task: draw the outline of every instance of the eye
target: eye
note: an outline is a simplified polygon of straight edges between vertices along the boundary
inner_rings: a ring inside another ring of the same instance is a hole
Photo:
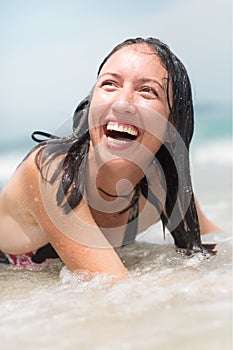
[[[145,86],[141,88],[140,92],[144,93],[145,95],[145,97],[158,97],[158,93],[154,88],[147,86]]]
[[[104,88],[107,91],[114,91],[117,87],[117,83],[115,81],[111,80],[107,80],[100,82],[100,87]]]

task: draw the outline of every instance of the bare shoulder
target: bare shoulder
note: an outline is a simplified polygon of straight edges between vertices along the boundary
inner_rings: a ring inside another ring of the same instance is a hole
[[[3,190],[0,195],[0,249],[5,252],[13,254],[19,254],[36,249],[49,242],[46,236],[40,227],[33,213],[33,211],[37,204],[35,199],[38,198],[39,190],[38,184],[39,178],[39,171],[35,163],[35,153],[33,152],[22,161],[11,178],[7,186]],[[39,199],[37,201],[40,207]]]
[[[45,174],[48,179],[48,181],[44,181],[40,164],[37,166],[37,153],[41,148],[37,148],[28,155],[19,165],[5,189],[3,193],[5,197],[4,199],[9,213],[13,218],[19,222],[33,222],[40,226],[43,231],[45,229],[44,224],[48,223],[45,204],[46,201],[54,207],[57,207],[56,194],[59,183],[59,179],[52,185],[49,183],[49,179],[56,168],[59,159],[53,160],[53,162],[49,162]],[[41,226],[40,221],[44,225]]]
[[[30,203],[33,196],[33,192],[38,188],[39,175],[39,171],[35,163],[35,152],[33,152],[21,162],[12,176],[8,184],[3,191],[4,202],[7,207],[8,211],[12,214],[16,214],[17,213],[21,215],[25,210],[30,207]]]

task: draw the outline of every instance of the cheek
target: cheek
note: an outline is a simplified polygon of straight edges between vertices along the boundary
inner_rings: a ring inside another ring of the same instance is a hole
[[[89,127],[95,127],[95,128],[103,125],[105,121],[105,118],[108,113],[110,108],[111,108],[111,104],[104,99],[99,98],[99,94],[96,94],[92,99],[89,111],[89,118],[88,116],[89,122]]]
[[[93,144],[93,145],[97,145],[100,141],[103,135],[103,131],[104,117],[106,113],[106,110],[105,105],[95,105],[93,104],[90,106],[88,120],[90,137]]]
[[[92,97],[91,105],[93,108],[97,108],[99,106],[106,105],[110,103],[111,103],[112,95],[112,94],[107,93],[103,90],[97,87],[94,91]]]
[[[96,128],[101,125],[101,121],[103,113],[104,112],[102,106],[100,105],[91,104],[89,111],[88,121],[89,123],[89,128],[90,130],[94,128]]]
[[[163,143],[163,142],[162,138],[158,137],[155,136],[150,133],[146,132],[144,135],[142,144],[143,144],[144,147],[150,151],[153,155],[157,153],[157,152],[160,148]]]
[[[168,118],[165,109],[160,106],[160,108],[153,109],[149,110],[144,110],[143,117],[145,136],[144,134],[144,138],[147,138],[153,141],[153,139],[156,140],[156,139],[161,141],[162,142],[166,133],[168,121]]]
[[[98,127],[94,125],[94,124],[90,119],[89,122],[89,129],[90,139],[93,145],[97,145],[99,141],[98,141],[100,138],[100,132]]]

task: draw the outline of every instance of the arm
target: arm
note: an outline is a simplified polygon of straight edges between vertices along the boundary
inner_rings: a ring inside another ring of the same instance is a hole
[[[126,277],[126,270],[119,257],[113,248],[106,239],[94,220],[90,212],[88,205],[83,201],[79,204],[80,205],[68,214],[64,214],[62,210],[54,200],[48,202],[46,197],[42,198],[46,203],[46,208],[43,204],[40,210],[34,213],[40,226],[43,228],[47,235],[49,241],[53,246],[62,260],[71,271],[80,270],[87,270],[91,272],[99,272],[117,276],[122,279]],[[45,190],[45,195],[50,193],[46,190]],[[52,196],[53,200],[56,196]],[[50,186],[45,184],[45,187]]]
[[[28,201],[28,189],[24,180],[24,165],[22,164],[16,171],[7,185],[0,194],[0,250],[6,253],[13,254],[21,254],[32,251],[48,243],[48,240],[46,236],[36,224],[28,209],[29,202]]]
[[[198,202],[196,198],[195,197],[195,202],[198,216],[200,227],[201,234],[205,234],[216,231],[222,231],[221,228],[220,228],[208,219],[201,209]]]
[[[40,175],[34,161],[34,156],[32,153],[29,158],[19,167],[0,197],[0,249],[6,253],[19,254],[27,252],[36,249],[50,242],[68,268],[73,271],[78,269],[85,270],[92,272],[102,272],[117,276],[124,279],[126,275],[126,270],[119,257],[95,223],[93,219],[88,206],[84,203],[80,204],[71,214],[63,214],[62,209],[57,206],[55,194],[57,187],[41,181]],[[91,242],[87,241],[91,235]]]

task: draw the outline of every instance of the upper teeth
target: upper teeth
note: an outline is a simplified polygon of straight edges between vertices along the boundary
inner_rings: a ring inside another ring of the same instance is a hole
[[[129,134],[133,136],[137,136],[138,132],[134,127],[121,124],[114,122],[109,122],[107,125],[107,130],[112,130],[120,132],[124,132]]]

